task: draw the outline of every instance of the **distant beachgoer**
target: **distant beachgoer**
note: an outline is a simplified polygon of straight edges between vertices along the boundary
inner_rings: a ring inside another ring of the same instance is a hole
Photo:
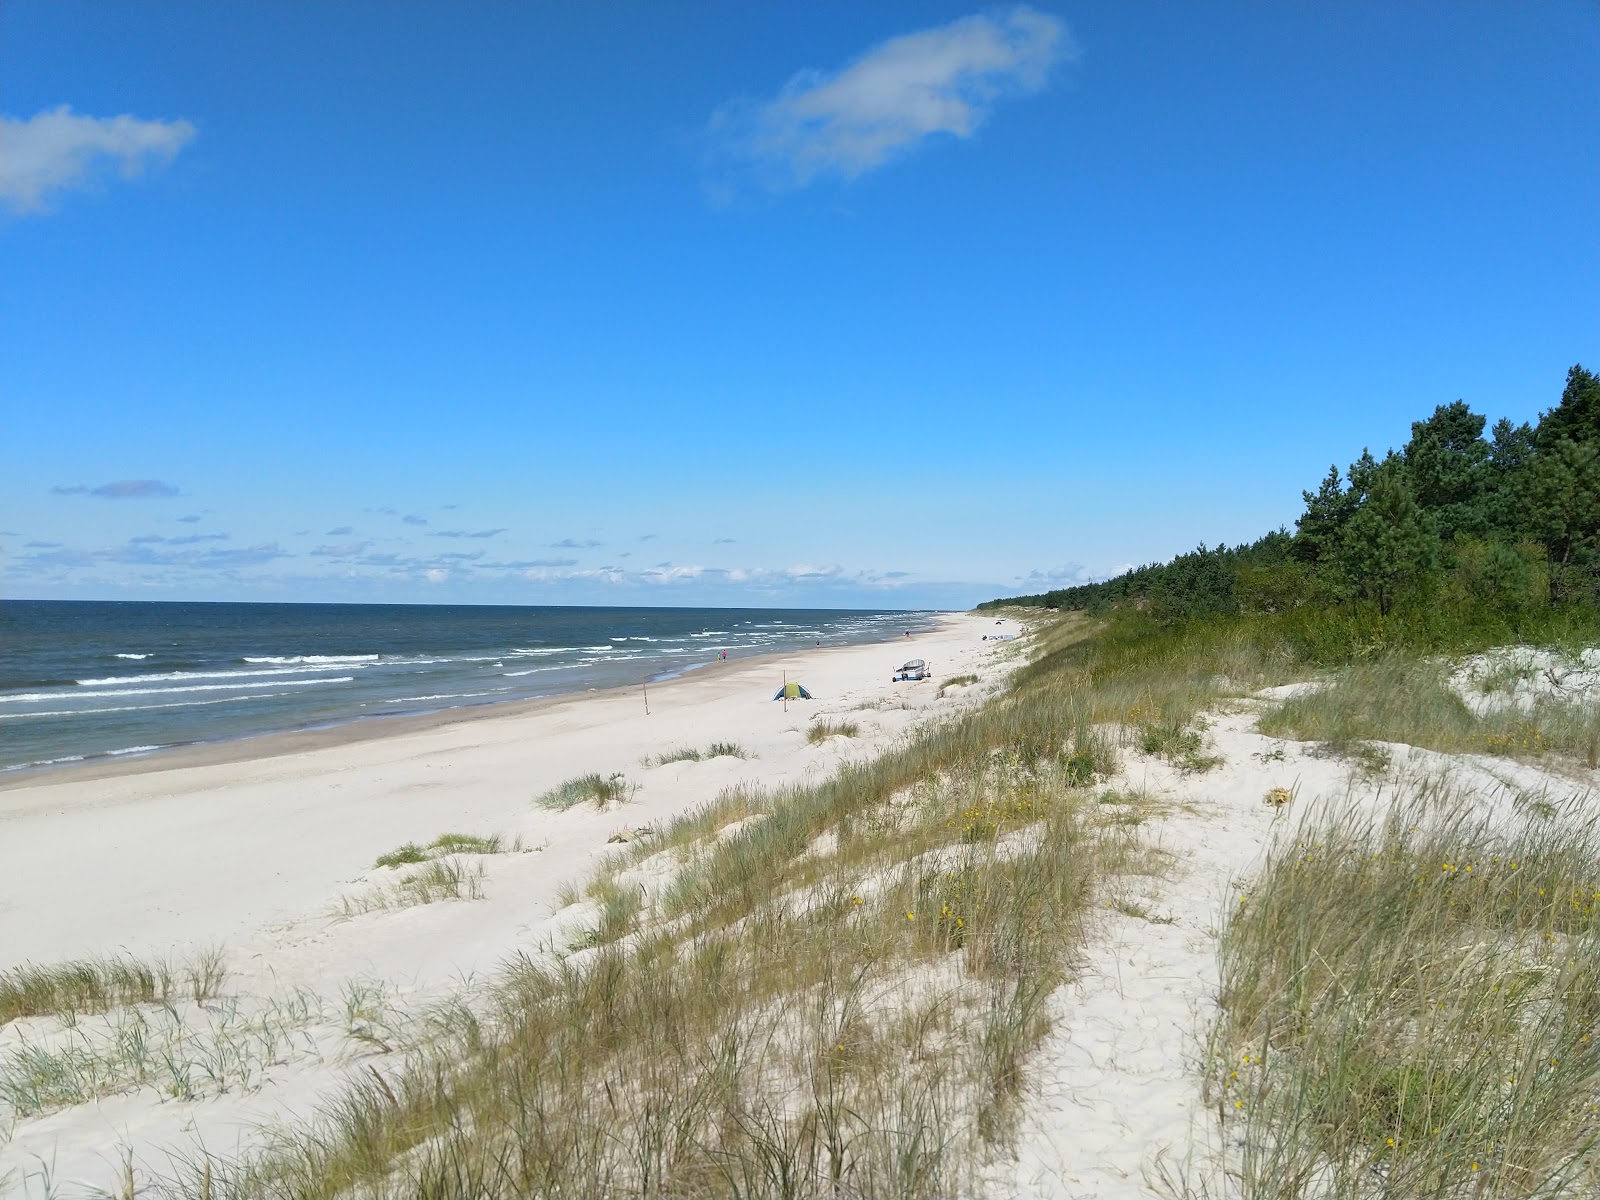
[[[911,636],[911,632],[907,629],[905,632],[905,637],[909,638]]]

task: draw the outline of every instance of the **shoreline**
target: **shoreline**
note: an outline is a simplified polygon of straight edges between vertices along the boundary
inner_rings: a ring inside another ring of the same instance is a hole
[[[520,942],[514,930],[550,900],[558,880],[586,872],[620,825],[652,824],[704,803],[729,787],[777,788],[882,748],[916,722],[962,706],[961,689],[941,697],[937,681],[1010,659],[980,639],[992,620],[954,613],[914,639],[914,650],[894,640],[782,652],[717,663],[650,688],[647,715],[641,686],[615,688],[172,750],[137,759],[77,764],[4,782],[0,793],[0,967],[116,952],[166,954],[180,948],[247,943],[282,924],[317,926],[345,888],[371,871],[374,858],[408,842],[426,844],[444,832],[499,835],[545,852],[516,856],[525,893],[512,927],[461,933],[494,944],[494,953],[463,954],[482,970]],[[618,807],[551,812],[535,800],[570,779],[625,775],[630,797]],[[389,978],[430,975],[458,949],[440,946],[421,958],[399,943],[389,952],[353,945],[333,961],[359,960]],[[930,660],[938,675],[923,683],[891,683],[893,663],[914,656]],[[808,724],[824,718],[859,726],[859,735],[810,741]],[[783,706],[772,699],[786,672],[817,698]],[[672,752],[735,743],[740,755],[678,762]],[[493,911],[471,904],[454,915]]]
[[[727,674],[731,669],[761,665],[768,660],[905,643],[908,638],[890,639],[759,653],[687,666],[662,679],[588,688],[538,697],[526,697],[398,714],[369,713],[315,726],[265,731],[215,740],[177,743],[138,753],[102,753],[78,760],[14,767],[0,771],[0,795],[50,784],[93,782],[168,770],[233,765],[374,741],[484,720],[522,717],[580,699],[629,694],[648,686],[667,694],[678,684]],[[909,641],[944,630],[946,623],[971,614],[933,613],[924,618],[932,623]]]
[[[19,1122],[4,1150],[53,1162],[63,1177],[116,1189],[116,1165],[105,1156],[107,1122],[150,1163],[194,1147],[252,1144],[263,1126],[331,1101],[367,1059],[345,1057],[351,996],[400,1021],[462,996],[519,959],[544,960],[573,944],[594,904],[571,900],[620,847],[733,794],[782,795],[887,752],[905,738],[990,700],[1022,658],[1011,645],[983,640],[994,618],[944,613],[909,646],[901,639],[778,652],[719,663],[649,688],[649,714],[638,685],[186,750],[138,761],[56,770],[0,792],[0,969],[110,959],[188,965],[210,956],[227,972],[222,1009],[180,1004],[202,1039],[235,1035],[212,1020],[216,1012],[269,1015],[304,1010],[305,1027],[250,1088],[202,1089],[205,1098],[178,1104],[148,1086],[130,1087]],[[408,868],[377,865],[403,848],[437,846],[444,837],[492,844],[448,859],[470,879],[463,891],[391,903]],[[575,780],[616,779],[621,794],[605,803],[542,804]],[[0,1026],[0,1054],[60,1032],[48,1019]],[[926,659],[935,673],[921,682],[896,682],[894,668],[911,656]],[[784,676],[807,687],[813,700],[774,702]]]

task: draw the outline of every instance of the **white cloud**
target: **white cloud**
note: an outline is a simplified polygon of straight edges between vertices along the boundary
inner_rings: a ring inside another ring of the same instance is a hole
[[[1023,576],[1013,577],[1025,589],[1040,592],[1107,580],[1133,569],[1133,563],[1119,564],[1097,570],[1091,569],[1079,563],[1068,563],[1060,567],[1034,570]]]
[[[76,115],[66,105],[25,119],[0,115],[0,198],[18,213],[43,211],[54,193],[92,182],[99,167],[117,166],[125,177],[137,176],[148,162],[165,165],[196,135],[196,127],[187,120],[143,120],[126,114],[109,118]]]
[[[1052,62],[1076,51],[1062,21],[1022,5],[1005,12],[973,16],[888,40],[836,72],[808,70],[796,74],[771,101],[738,100],[720,107],[706,129],[715,155],[770,188],[806,185],[821,176],[858,177],[935,133],[969,138],[987,117],[995,101],[1006,96],[1032,93],[1044,88]]]
[[[664,563],[640,573],[639,578],[648,583],[669,583],[696,580],[706,573],[706,568],[696,565],[675,566],[669,563]]]
[[[51,489],[53,494],[68,495],[90,495],[107,499],[127,499],[168,498],[181,495],[177,487],[158,480],[122,480],[91,487],[87,485],[57,485]]]

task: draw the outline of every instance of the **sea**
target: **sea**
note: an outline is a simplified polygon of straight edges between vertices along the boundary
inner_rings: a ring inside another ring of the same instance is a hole
[[[667,680],[716,661],[809,647],[870,643],[929,628],[935,613],[902,611],[67,601],[0,600],[0,772],[28,771],[253,736]]]

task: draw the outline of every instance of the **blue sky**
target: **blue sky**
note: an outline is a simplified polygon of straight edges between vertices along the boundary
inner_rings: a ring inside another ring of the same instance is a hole
[[[0,590],[13,597],[944,607],[1078,579],[1291,523],[1328,464],[1406,440],[1409,422],[1458,397],[1490,416],[1529,419],[1555,402],[1570,364],[1600,365],[1600,106],[1593,101],[1600,12],[1593,4],[786,4],[156,4],[8,1],[0,9]]]

